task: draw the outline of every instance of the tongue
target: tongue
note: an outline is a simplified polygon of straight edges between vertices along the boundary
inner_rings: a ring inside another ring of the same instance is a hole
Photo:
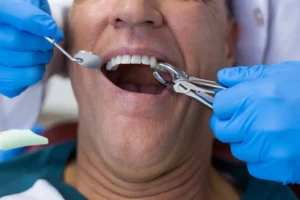
[[[118,86],[124,90],[126,90],[132,92],[140,93],[151,94],[155,94],[153,95],[160,94],[164,89],[164,87],[151,85],[139,85],[128,83],[122,83],[119,85]]]

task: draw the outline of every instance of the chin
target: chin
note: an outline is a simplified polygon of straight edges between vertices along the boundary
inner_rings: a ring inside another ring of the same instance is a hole
[[[102,138],[98,140],[101,141],[102,151],[105,151],[106,156],[113,162],[127,168],[140,169],[144,169],[153,167],[159,163],[164,163],[166,159],[174,149],[174,148],[179,141],[176,140],[179,138],[179,132],[175,124],[173,129],[168,121],[150,120],[146,118],[139,118],[124,116],[119,116],[112,119],[108,117],[102,122],[100,134]]]

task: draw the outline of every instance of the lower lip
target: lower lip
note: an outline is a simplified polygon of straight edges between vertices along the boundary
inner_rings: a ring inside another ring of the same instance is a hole
[[[150,94],[142,93],[132,92],[125,90],[124,90],[117,86],[113,83],[105,76],[101,70],[99,70],[100,80],[104,82],[102,83],[107,86],[108,86],[109,90],[116,96],[116,99],[118,95],[119,96],[123,98],[126,98],[126,101],[140,101],[143,103],[151,101],[156,102],[162,101],[167,99],[172,93],[171,91],[166,88],[160,93],[158,94]]]

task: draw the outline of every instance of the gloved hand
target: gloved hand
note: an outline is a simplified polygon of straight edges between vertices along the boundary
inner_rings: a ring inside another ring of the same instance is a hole
[[[213,108],[213,115],[211,119],[211,127],[217,138],[224,143],[230,143],[232,154],[238,159],[246,162],[250,174],[258,178],[285,183],[300,183],[300,87],[300,62],[286,62],[281,64],[266,66],[259,65],[251,67],[244,67],[230,68],[219,71],[218,76],[219,82],[230,88],[216,93]]]
[[[42,79],[45,71],[45,67],[50,61],[53,55],[53,45],[44,39],[43,36],[53,37],[58,42],[63,39],[63,33],[57,26],[50,14],[50,9],[47,0],[1,0],[0,13],[0,93],[8,97],[14,97],[18,95],[30,86],[36,83]]]

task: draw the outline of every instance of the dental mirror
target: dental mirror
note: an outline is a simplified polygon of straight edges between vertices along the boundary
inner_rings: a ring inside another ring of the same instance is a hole
[[[87,68],[96,68],[100,67],[102,62],[100,58],[95,54],[91,52],[82,50],[76,53],[73,58],[69,53],[68,53],[59,45],[56,43],[54,39],[47,37],[44,38],[56,47],[67,57],[68,57],[71,61],[76,62],[80,65]]]
[[[101,66],[101,59],[95,54],[91,52],[82,50],[78,52],[73,56],[81,61],[77,64],[79,64],[85,67],[90,68],[97,68]]]

